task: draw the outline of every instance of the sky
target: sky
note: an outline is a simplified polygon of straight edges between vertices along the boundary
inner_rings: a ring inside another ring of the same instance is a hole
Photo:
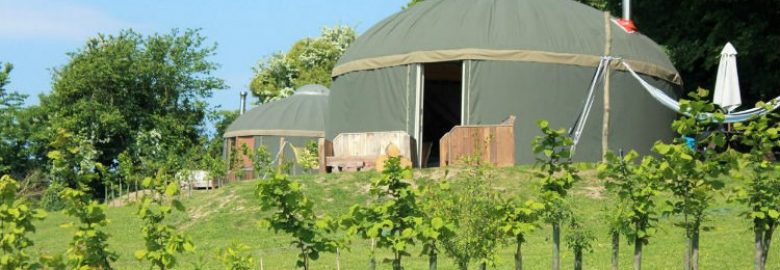
[[[217,43],[217,53],[210,59],[221,66],[214,74],[225,80],[230,88],[215,92],[209,103],[224,109],[238,109],[240,91],[247,90],[253,73],[251,68],[264,58],[276,52],[285,51],[296,41],[302,38],[318,36],[322,26],[348,25],[356,28],[359,34],[386,17],[401,10],[408,0],[276,0],[190,1],[178,0],[154,1],[150,0],[118,1],[24,0],[12,1],[0,0],[0,62],[14,64],[14,69],[10,75],[11,82],[5,89],[30,95],[26,102],[27,106],[37,104],[39,94],[49,92],[51,87],[51,69],[66,64],[68,60],[67,53],[82,48],[87,39],[100,33],[111,34],[130,28],[144,34],[167,33],[174,29],[200,28],[207,39],[208,44]]]

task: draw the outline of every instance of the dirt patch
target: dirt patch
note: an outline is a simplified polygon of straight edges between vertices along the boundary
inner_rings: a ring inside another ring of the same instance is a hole
[[[582,191],[582,194],[589,198],[599,200],[604,198],[604,196],[605,188],[601,186],[587,186],[589,187],[584,187]]]

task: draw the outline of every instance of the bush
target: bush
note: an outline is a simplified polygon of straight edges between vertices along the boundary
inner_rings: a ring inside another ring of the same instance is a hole
[[[42,208],[46,210],[51,212],[58,211],[64,209],[65,205],[59,194],[64,190],[64,185],[61,183],[56,181],[52,181],[47,189],[43,192],[40,203]]]

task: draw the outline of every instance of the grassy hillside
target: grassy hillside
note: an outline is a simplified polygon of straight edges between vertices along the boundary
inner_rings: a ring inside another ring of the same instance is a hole
[[[234,241],[240,241],[252,247],[257,262],[262,258],[264,269],[293,269],[297,252],[289,247],[289,238],[257,227],[256,223],[264,214],[259,211],[257,200],[253,194],[255,183],[251,181],[231,184],[221,189],[210,191],[195,191],[192,197],[182,196],[188,212],[172,217],[178,228],[187,231],[197,246],[197,252],[180,257],[180,269],[192,269],[199,265],[206,269],[221,269],[215,254],[219,249],[228,246]],[[752,269],[752,235],[749,222],[738,216],[742,206],[726,202],[724,196],[718,195],[716,204],[711,208],[709,224],[716,228],[702,233],[700,263],[702,269]],[[316,202],[317,211],[337,216],[346,212],[352,204],[367,202],[368,188],[373,173],[355,173],[351,174],[297,177],[305,186],[306,193]],[[591,169],[583,173],[585,179],[574,188],[573,198],[577,211],[584,214],[585,223],[598,237],[593,253],[585,255],[585,269],[610,269],[610,242],[601,211],[612,202],[604,193]],[[140,230],[140,221],[135,215],[136,205],[129,205],[108,208],[110,241],[110,247],[121,255],[116,265],[122,269],[144,269],[146,265],[135,260],[132,254],[143,246]],[[659,232],[645,249],[643,266],[647,269],[681,269],[684,249],[683,231],[672,226],[674,218],[663,218]],[[60,213],[50,213],[47,219],[37,224],[38,231],[33,237],[38,251],[52,253],[64,251],[72,235],[69,230],[58,226],[70,220]],[[525,167],[500,169],[494,184],[496,191],[506,195],[532,195],[536,189],[535,183]],[[547,269],[550,264],[550,229],[545,227],[530,236],[524,251],[526,269]],[[354,239],[350,249],[341,252],[341,269],[366,269],[369,249],[369,242]],[[509,243],[502,251],[496,269],[511,269],[513,246]],[[312,269],[336,269],[335,254],[326,254],[312,264]],[[413,257],[404,260],[405,269],[427,269],[427,258],[419,256],[416,250]],[[631,269],[632,248],[623,240],[621,250],[621,269]],[[780,269],[780,255],[775,248],[769,258],[768,269]],[[455,269],[453,261],[441,255],[438,269]],[[563,250],[562,263],[565,269],[570,268],[572,256],[568,250]],[[444,174],[439,170],[425,170],[417,173],[436,176]],[[390,254],[382,250],[377,258],[389,258]],[[378,269],[390,269],[390,264],[380,264]]]

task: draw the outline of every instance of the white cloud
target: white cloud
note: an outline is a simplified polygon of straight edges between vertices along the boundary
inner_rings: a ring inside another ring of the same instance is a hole
[[[130,27],[131,24],[111,16],[105,12],[95,8],[61,1],[28,0],[24,1],[0,1],[0,39],[53,39],[82,40],[99,32],[114,32],[120,29]]]

